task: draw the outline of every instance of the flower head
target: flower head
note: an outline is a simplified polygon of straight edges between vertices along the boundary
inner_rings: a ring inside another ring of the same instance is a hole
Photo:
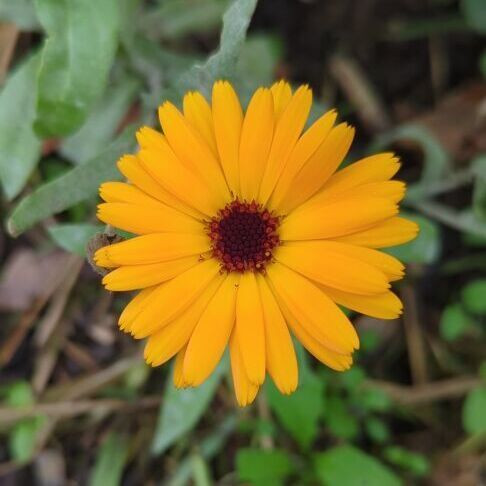
[[[128,181],[102,183],[98,219],[139,236],[101,248],[95,255],[96,264],[113,270],[102,279],[106,289],[117,291],[140,290],[119,317],[120,328],[138,338],[147,338],[145,360],[155,367],[176,356],[174,379],[177,386],[198,386],[211,374],[229,344],[234,387],[239,405],[252,403],[268,372],[281,392],[291,394],[298,385],[298,369],[291,334],[320,361],[338,371],[351,367],[353,351],[359,347],[359,339],[353,326],[338,305],[379,318],[394,319],[401,313],[402,303],[390,289],[390,282],[404,277],[403,266],[397,259],[376,249],[403,243],[416,237],[417,225],[398,216],[398,204],[405,194],[405,183],[390,180],[399,168],[399,161],[391,152],[370,156],[339,170],[353,139],[354,129],[345,123],[335,124],[337,113],[330,110],[305,130],[312,100],[310,88],[301,85],[293,94],[289,85],[282,81],[254,93],[244,114],[234,88],[226,81],[215,82],[210,105],[198,91],[185,94],[182,113],[168,101],[158,109],[163,133],[144,126],[138,131],[139,153],[122,157],[117,165]]]

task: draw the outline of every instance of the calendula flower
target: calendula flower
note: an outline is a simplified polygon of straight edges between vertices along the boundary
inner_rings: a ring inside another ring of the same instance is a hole
[[[345,123],[336,124],[336,111],[329,111],[304,130],[312,102],[311,89],[302,85],[293,94],[288,83],[281,81],[269,88],[258,88],[244,113],[237,95],[228,81],[218,81],[213,85],[211,106],[198,91],[185,94],[182,113],[168,101],[158,109],[163,133],[145,126],[136,133],[140,149],[136,155],[124,155],[117,165],[129,183],[111,182],[102,184],[98,218],[104,222],[139,236],[99,249],[94,256],[97,265],[113,270],[102,279],[106,288],[113,291],[140,290],[118,319],[121,329],[138,339],[147,338],[145,360],[155,367],[176,356],[174,378],[177,387],[198,386],[214,371],[228,344],[235,391],[239,405],[252,403],[268,372],[282,394],[291,394],[298,385],[298,367],[291,334],[320,361],[336,371],[347,370],[360,343],[355,329],[339,306],[378,318],[393,319],[401,314],[402,303],[390,289],[390,282],[404,277],[404,266],[395,258],[376,249],[413,240],[418,230],[416,224],[398,216],[398,204],[405,194],[405,183],[390,180],[401,166],[391,152],[367,157],[338,170],[353,140],[354,129]]]

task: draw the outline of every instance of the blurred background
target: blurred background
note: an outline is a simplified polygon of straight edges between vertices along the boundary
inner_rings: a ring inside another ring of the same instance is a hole
[[[0,168],[2,229],[0,235],[0,485],[207,485],[218,484],[368,486],[409,484],[471,486],[486,484],[486,42],[486,1],[480,0],[249,0],[0,0]],[[134,149],[134,129],[141,124],[155,124],[156,107],[166,98],[179,102],[186,89],[208,89],[215,78],[232,79],[245,101],[256,87],[284,77],[295,85],[308,82],[314,91],[315,115],[334,106],[358,131],[349,161],[376,150],[395,150],[404,162],[398,177],[411,184],[403,210],[422,227],[419,239],[392,251],[407,264],[407,278],[396,287],[406,307],[402,319],[388,322],[352,314],[363,344],[353,368],[344,374],[330,371],[299,350],[301,386],[292,397],[282,397],[269,382],[254,405],[243,410],[236,406],[225,359],[208,383],[194,390],[177,391],[172,387],[170,367],[150,369],[141,362],[140,344],[117,330],[116,320],[129,295],[114,295],[101,289],[100,278],[85,260],[86,243],[103,228],[94,219],[99,182],[119,178],[114,163],[120,155]]]

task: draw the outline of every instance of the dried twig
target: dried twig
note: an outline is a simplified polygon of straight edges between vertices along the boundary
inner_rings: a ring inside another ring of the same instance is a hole
[[[418,313],[416,296],[413,287],[407,284],[402,287],[401,293],[404,303],[404,307],[408,310],[403,316],[404,327],[407,345],[409,362],[413,381],[416,384],[422,385],[427,382],[427,366],[426,357],[423,334],[420,326]]]
[[[137,355],[123,358],[103,370],[92,373],[86,376],[72,381],[66,384],[55,386],[47,390],[42,397],[44,401],[68,400],[72,400],[87,396],[95,392],[100,388],[117,379],[125,373],[132,367],[138,365],[142,359],[141,353]]]
[[[258,413],[261,419],[268,421],[272,420],[268,404],[266,398],[266,394],[260,392],[257,398],[257,403]],[[272,450],[274,447],[274,442],[272,436],[269,434],[262,434],[260,438],[261,447],[266,450]]]
[[[89,352],[80,345],[76,343],[69,340],[66,340],[63,346],[63,351],[66,356],[71,360],[76,363],[79,367],[87,371],[93,371],[98,369],[98,365],[97,361],[93,358]]]
[[[0,349],[0,366],[3,366],[9,362],[17,350],[26,335],[34,323],[38,315],[49,300],[54,292],[71,273],[71,266],[69,263],[74,257],[71,256],[67,261],[66,265],[55,269],[52,273],[48,274],[43,289],[43,293],[37,298],[29,309],[21,315],[19,321],[5,341]]]
[[[329,65],[331,73],[341,87],[349,101],[356,108],[357,113],[364,125],[374,132],[382,131],[390,127],[390,120],[383,104],[360,66],[352,59],[338,55],[331,57]]]
[[[57,420],[69,418],[86,413],[98,412],[129,411],[137,409],[157,407],[161,402],[162,398],[161,394],[156,396],[146,396],[135,400],[103,399],[63,401],[48,403],[38,403],[32,406],[24,407],[0,407],[0,424],[7,425],[29,418],[40,416],[46,416],[54,418]]]
[[[66,266],[66,277],[62,285],[58,288],[53,296],[52,301],[43,318],[39,321],[34,338],[36,346],[40,348],[45,344],[58,324],[68,300],[70,294],[77,280],[82,267],[84,263],[84,259],[76,255],[72,255]]]
[[[481,385],[483,382],[480,378],[467,376],[432,382],[430,382],[425,385],[417,386],[410,386],[398,385],[393,383],[370,379],[365,382],[365,386],[378,388],[387,393],[392,400],[398,404],[410,406],[419,405],[436,401],[451,399],[463,396],[471,390]]]

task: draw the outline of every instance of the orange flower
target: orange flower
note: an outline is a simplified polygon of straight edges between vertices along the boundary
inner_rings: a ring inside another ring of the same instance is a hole
[[[116,291],[141,290],[120,315],[120,327],[138,339],[147,338],[145,360],[155,367],[176,356],[174,380],[177,386],[198,386],[211,374],[229,343],[235,392],[239,405],[252,403],[268,372],[281,392],[291,394],[298,385],[298,367],[290,332],[319,360],[335,370],[347,370],[352,364],[352,352],[360,346],[356,331],[338,305],[379,318],[392,319],[401,314],[402,303],[390,289],[390,282],[404,277],[403,266],[397,259],[375,249],[408,242],[417,235],[418,225],[398,216],[398,204],[405,194],[405,183],[390,180],[399,168],[398,159],[389,152],[368,157],[337,171],[352,142],[355,130],[344,122],[335,126],[336,111],[327,112],[304,132],[312,101],[311,89],[302,85],[293,94],[289,85],[283,81],[255,92],[245,113],[231,84],[222,80],[214,83],[211,106],[198,91],[185,94],[183,114],[168,101],[158,109],[163,134],[145,126],[136,134],[141,150],[135,155],[124,155],[117,165],[130,183],[108,182],[101,186],[100,193],[105,202],[99,205],[98,219],[140,236],[99,249],[94,256],[98,266],[114,269],[102,280],[107,289]]]

